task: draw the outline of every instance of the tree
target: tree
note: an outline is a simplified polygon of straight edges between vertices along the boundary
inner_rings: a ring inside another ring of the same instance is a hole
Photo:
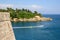
[[[9,12],[5,9],[0,9],[0,12]]]
[[[36,14],[39,12],[35,11],[33,12]]]
[[[22,7],[22,11],[25,11],[24,7],[23,9]]]

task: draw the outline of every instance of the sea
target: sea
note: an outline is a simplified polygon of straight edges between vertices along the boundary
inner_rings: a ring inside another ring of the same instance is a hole
[[[15,36],[16,40],[60,40],[60,13],[59,15],[57,14],[45,14],[42,16],[47,17],[54,19],[50,21],[46,21],[40,22],[42,21],[32,22],[11,22],[13,27],[13,29]]]

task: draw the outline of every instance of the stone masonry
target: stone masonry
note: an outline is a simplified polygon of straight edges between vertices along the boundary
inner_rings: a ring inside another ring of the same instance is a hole
[[[0,40],[16,40],[14,35],[13,31],[10,20],[10,14],[7,12],[0,12]]]

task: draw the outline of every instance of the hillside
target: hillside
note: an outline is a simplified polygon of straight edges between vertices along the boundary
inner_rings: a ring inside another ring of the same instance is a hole
[[[28,9],[17,9],[7,8],[7,10],[5,9],[0,9],[0,12],[10,12],[10,16],[12,19],[15,18],[28,18],[26,19],[32,18],[38,15],[38,16],[42,17],[42,15],[36,11],[33,12]]]

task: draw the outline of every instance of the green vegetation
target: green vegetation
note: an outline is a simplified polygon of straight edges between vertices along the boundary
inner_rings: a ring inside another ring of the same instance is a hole
[[[12,19],[15,18],[29,18],[27,19],[32,18],[34,18],[32,17],[38,16],[42,17],[42,15],[36,11],[32,12],[30,10],[26,9],[15,9],[15,10],[11,8],[6,8],[8,9],[0,9],[0,12],[10,12],[10,16]]]

